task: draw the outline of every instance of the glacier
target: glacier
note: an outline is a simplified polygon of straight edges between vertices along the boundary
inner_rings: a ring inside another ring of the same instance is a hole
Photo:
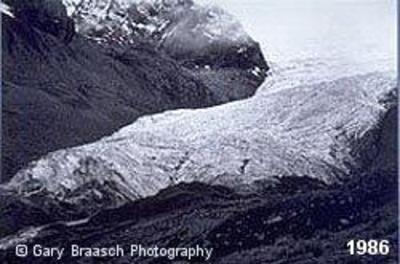
[[[351,177],[353,173],[361,174],[377,155],[377,136],[370,132],[379,128],[385,116],[392,106],[389,99],[395,92],[396,82],[395,73],[386,60],[363,67],[334,61],[329,63],[316,59],[293,61],[272,70],[265,83],[252,98],[219,106],[197,110],[177,110],[144,117],[110,136],[88,145],[53,152],[32,163],[17,173],[6,187],[26,196],[43,193],[66,202],[75,203],[89,195],[100,200],[111,192],[116,202],[107,205],[114,206],[127,201],[150,196],[167,187],[183,182],[201,182],[209,184],[219,184],[246,191],[260,181],[273,181],[280,176],[308,176],[331,183]]]
[[[397,243],[397,183],[398,179],[397,118],[398,103],[394,44],[394,23],[389,23],[394,17],[382,12],[381,4],[364,5],[311,1],[295,1],[301,8],[293,8],[294,1],[254,0],[260,4],[246,16],[258,30],[257,38],[273,60],[267,60],[270,68],[267,73],[254,62],[244,69],[252,76],[268,75],[265,82],[251,98],[205,109],[177,110],[145,116],[114,133],[93,143],[48,153],[20,170],[10,182],[0,186],[1,201],[0,213],[0,259],[13,261],[17,244],[33,245],[39,243],[62,247],[73,242],[96,247],[122,243],[123,247],[136,242],[161,246],[202,244],[216,248],[212,263],[281,263],[283,259],[292,264],[309,263],[311,258],[318,263],[351,263],[353,259],[343,254],[343,247],[356,233],[368,237],[383,237]],[[195,74],[213,73],[218,66],[207,62],[192,69]],[[115,11],[114,0],[82,0],[87,3],[100,3],[100,7]],[[231,84],[242,85],[233,80],[228,84],[218,80],[211,83],[217,89],[236,90]],[[154,263],[153,259],[125,258],[114,260],[118,263]],[[230,8],[248,12],[243,1],[229,1]],[[391,255],[380,258],[379,263],[396,263],[397,255],[394,249]],[[238,46],[227,53],[247,55],[245,47]],[[121,3],[158,2],[162,0],[116,0]],[[155,32],[151,24],[136,24],[151,34]],[[364,256],[362,261],[376,263],[376,256]],[[84,258],[71,260],[67,257],[64,262],[87,262]],[[113,18],[113,13],[100,13],[105,19]],[[186,0],[164,0],[170,3],[178,3]],[[291,9],[282,13],[281,8]]]

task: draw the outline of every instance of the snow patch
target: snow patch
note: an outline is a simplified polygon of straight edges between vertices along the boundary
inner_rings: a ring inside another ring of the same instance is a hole
[[[1,13],[13,18],[15,18],[14,14],[13,14],[11,9],[8,5],[4,3],[0,3],[0,11]]]
[[[255,68],[251,71],[253,75],[258,76],[256,77],[260,77],[262,73],[262,70],[257,66],[255,67],[253,67]]]

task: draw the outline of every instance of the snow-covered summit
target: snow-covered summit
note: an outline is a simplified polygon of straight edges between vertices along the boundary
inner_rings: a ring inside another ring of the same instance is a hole
[[[148,43],[164,51],[172,57],[184,62],[191,67],[213,65],[220,67],[232,66],[232,60],[235,68],[239,64],[246,69],[252,69],[256,66],[260,68],[263,73],[268,69],[258,44],[247,34],[239,21],[233,16],[215,5],[203,5],[197,4],[191,0],[137,0],[133,1],[113,0],[62,0],[67,8],[69,15],[75,22],[75,27],[79,33],[104,44],[114,44],[127,45],[137,43]]]
[[[232,41],[245,40],[249,37],[244,31],[240,24],[235,18],[218,7],[209,5],[205,6],[199,5],[190,0],[63,0],[70,16],[76,20],[77,28],[78,32],[93,37],[97,37],[104,40],[110,37],[117,37],[121,40],[132,41],[132,36],[137,35],[143,35],[161,41],[176,33],[183,26],[189,27],[193,34],[202,34],[211,41],[224,39]]]

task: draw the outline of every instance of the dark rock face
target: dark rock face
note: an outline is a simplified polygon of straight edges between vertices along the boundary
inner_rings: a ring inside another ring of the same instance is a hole
[[[375,171],[387,173],[397,173],[399,164],[398,163],[398,148],[399,144],[398,133],[398,126],[399,122],[398,115],[397,90],[396,89],[390,97],[389,95],[389,102],[386,103],[391,106],[390,107],[384,118],[380,127],[381,132],[379,135],[379,141],[375,143],[378,147],[378,151],[376,157],[370,165],[370,170]]]
[[[16,14],[16,18],[4,17],[2,22],[3,102],[2,117],[3,121],[2,148],[3,152],[2,181],[9,179],[14,173],[29,161],[38,158],[48,152],[93,141],[116,130],[121,127],[132,122],[140,116],[165,110],[185,107],[194,108],[212,105],[217,102],[209,88],[202,81],[169,57],[145,45],[139,45],[127,49],[109,46],[106,48],[74,34],[71,28],[71,21],[66,15],[65,8],[57,1],[31,1],[27,5],[25,1],[9,2]]]
[[[11,6],[16,17],[24,23],[33,26],[62,40],[67,43],[72,40],[73,35],[75,34],[74,21],[67,16],[66,10],[61,1],[41,0],[25,1],[17,0],[19,1],[5,0],[4,2],[10,6]]]

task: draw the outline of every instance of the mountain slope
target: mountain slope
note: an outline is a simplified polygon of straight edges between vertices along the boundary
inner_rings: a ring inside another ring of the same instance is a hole
[[[227,100],[239,99],[254,93],[263,78],[256,78],[245,70],[244,74],[252,78],[242,77],[242,73],[232,68],[227,71],[235,71],[238,80],[248,83],[251,89],[239,92],[229,98],[222,99],[215,84],[223,75],[203,77],[192,70],[182,66],[180,62],[151,45],[140,43],[124,46],[115,41],[111,41],[105,46],[74,31],[76,24],[67,14],[66,9],[60,1],[37,0],[33,1],[7,1],[12,16],[4,16],[2,21],[3,103],[2,117],[3,121],[2,147],[3,151],[2,181],[7,180],[29,162],[49,152],[94,141],[132,122],[142,115],[163,111],[168,109],[205,107]]]
[[[314,177],[329,183],[341,181],[371,170],[371,164],[380,152],[381,136],[385,127],[392,127],[386,117],[396,104],[396,99],[394,74],[374,72],[346,76],[347,71],[340,65],[334,79],[323,81],[312,80],[312,76],[298,73],[299,80],[305,81],[308,85],[290,86],[297,78],[289,70],[290,78],[284,74],[273,77],[263,86],[254,98],[208,109],[196,110],[179,110],[142,118],[111,136],[89,145],[55,152],[33,163],[15,176],[10,185],[17,189],[23,188],[26,196],[40,188],[54,194],[62,200],[73,203],[88,197],[90,189],[83,186],[93,186],[93,182],[112,182],[129,190],[128,201],[152,195],[162,189],[177,183],[198,181],[210,184],[220,184],[239,189],[254,188],[253,183],[273,181],[274,176],[289,175]],[[392,161],[396,155],[384,155],[385,163],[392,167],[397,163]],[[311,71],[321,73],[316,75],[322,76],[326,66],[317,65]],[[107,200],[105,204],[112,206],[116,204]],[[35,188],[29,187],[32,181],[36,183]],[[330,72],[336,68],[329,66]]]
[[[114,131],[120,127],[131,122],[141,115],[174,108],[189,107],[202,107],[216,103],[208,88],[200,81],[170,58],[144,46],[126,50],[104,49],[77,35],[71,38],[74,33],[69,27],[36,20],[36,16],[19,16],[16,12],[17,18],[3,17],[2,51],[3,72],[3,141],[3,169],[2,174],[5,179],[11,176],[28,161],[54,150],[95,140]]]
[[[74,20],[79,33],[105,46],[117,43],[121,46],[130,46],[139,43],[145,43],[167,54],[195,73],[204,80],[222,102],[251,97],[263,81],[269,68],[259,46],[245,31],[238,20],[231,15],[216,6],[207,6],[197,4],[191,0],[143,0],[139,1],[105,0],[96,1],[90,0],[77,1],[73,0],[64,0],[70,16]]]

